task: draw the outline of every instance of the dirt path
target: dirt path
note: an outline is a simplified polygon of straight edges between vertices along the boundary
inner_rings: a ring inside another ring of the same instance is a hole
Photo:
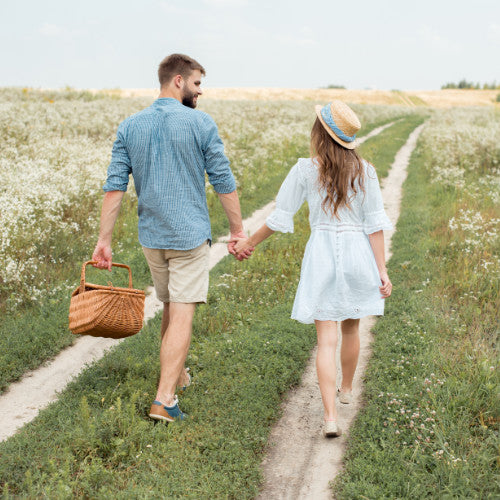
[[[27,372],[20,381],[10,385],[5,394],[0,397],[0,441],[7,439],[25,424],[34,419],[40,411],[58,398],[58,393],[88,365],[104,356],[107,350],[117,345],[122,340],[82,336],[75,341],[73,345],[63,350],[49,363],[33,371]],[[273,209],[275,205],[274,201],[258,210],[248,219],[244,221],[245,231],[252,233],[259,228]],[[225,236],[211,247],[209,266],[211,270],[224,256],[228,255],[226,243],[230,236]],[[149,287],[147,291],[144,322],[146,322],[162,309],[163,304],[157,300],[153,288]]]
[[[89,337],[81,337],[76,340],[73,345],[63,350],[52,360],[45,365],[37,369],[26,373],[21,380],[10,385],[6,392],[0,396],[0,442],[11,436],[24,425],[34,419],[40,410],[44,408],[57,399],[59,392],[88,365],[102,357],[106,351],[118,344],[120,340]],[[263,223],[274,207],[274,201],[258,210],[250,217],[244,221],[244,229],[249,233],[255,232]],[[223,257],[227,255],[226,244],[228,236],[219,239],[217,243],[212,245],[210,256],[210,269],[216,265]],[[161,309],[162,305],[156,298],[154,291],[151,286],[147,291],[145,311],[145,321],[151,318]],[[375,136],[394,123],[392,122],[375,129],[364,137],[360,139],[360,143],[369,138]]]
[[[308,499],[319,500],[332,498],[329,482],[333,480],[342,468],[342,460],[348,437],[348,430],[360,406],[360,395],[362,391],[362,378],[371,352],[370,345],[372,340],[371,329],[374,323],[374,317],[361,319],[360,329],[361,345],[360,356],[353,387],[355,398],[354,404],[344,405],[338,403],[339,425],[343,432],[341,438],[325,439],[321,433],[323,408],[316,375],[315,364],[316,348],[313,351],[299,387],[291,392],[283,405],[283,416],[273,430],[269,440],[268,451],[263,462],[264,485],[259,496],[261,500],[278,499]],[[383,183],[382,190],[387,214],[395,226],[399,216],[402,184],[406,178],[406,168],[423,125],[413,131],[405,145],[398,151],[388,176]],[[394,231],[385,232],[386,258],[390,258],[391,254],[390,250],[391,238]],[[340,337],[337,353],[337,367],[340,367]],[[339,368],[336,381],[340,385],[341,373]]]

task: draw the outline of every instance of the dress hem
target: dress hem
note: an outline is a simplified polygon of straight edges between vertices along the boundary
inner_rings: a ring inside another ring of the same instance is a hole
[[[326,318],[314,318],[314,315],[311,315],[306,318],[300,318],[297,316],[292,314],[291,318],[304,324],[314,324],[315,320],[322,321],[343,321],[349,319],[361,319],[367,316],[383,316],[385,311],[378,309],[376,310],[370,310],[366,312],[361,312],[356,314],[339,316],[334,318],[330,317]]]

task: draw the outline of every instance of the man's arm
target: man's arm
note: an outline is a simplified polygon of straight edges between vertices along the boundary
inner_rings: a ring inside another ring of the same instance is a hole
[[[229,253],[235,255],[234,246],[239,239],[246,239],[246,235],[243,230],[242,218],[238,194],[236,190],[229,193],[217,193],[224,210],[229,221],[231,237],[228,246]],[[254,249],[248,251],[241,254],[242,258],[248,258]]]
[[[124,193],[123,191],[109,191],[105,193],[101,213],[99,238],[92,256],[93,260],[97,261],[96,267],[103,269],[106,268],[111,271],[112,258],[111,243],[113,229],[117,219]]]

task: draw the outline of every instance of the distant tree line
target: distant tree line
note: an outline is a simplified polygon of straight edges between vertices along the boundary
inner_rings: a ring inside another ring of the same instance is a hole
[[[441,89],[482,89],[486,90],[489,89],[491,90],[500,89],[500,84],[497,84],[495,80],[491,84],[485,83],[481,85],[478,81],[477,83],[467,81],[466,79],[463,79],[457,83],[451,82],[441,86]]]
[[[330,84],[322,88],[329,89],[346,89],[346,87],[342,85],[332,84]]]

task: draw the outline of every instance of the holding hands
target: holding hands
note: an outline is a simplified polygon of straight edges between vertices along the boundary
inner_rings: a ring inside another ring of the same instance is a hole
[[[241,239],[237,241],[234,247],[235,255],[235,257],[239,260],[243,260],[240,257],[248,255],[249,257],[253,251],[255,247],[250,243],[250,238],[245,238],[247,239]],[[248,257],[243,257],[246,258]]]
[[[236,233],[231,233],[231,237],[228,244],[228,252],[234,256],[237,260],[241,261],[249,258],[254,250],[254,246],[248,245],[243,248],[242,242],[248,242],[248,238],[243,230]]]
[[[265,223],[251,237],[246,237],[243,231],[237,234],[231,234],[231,238],[228,247],[229,252],[235,256],[239,260],[247,259],[253,252],[256,246],[274,233]]]

